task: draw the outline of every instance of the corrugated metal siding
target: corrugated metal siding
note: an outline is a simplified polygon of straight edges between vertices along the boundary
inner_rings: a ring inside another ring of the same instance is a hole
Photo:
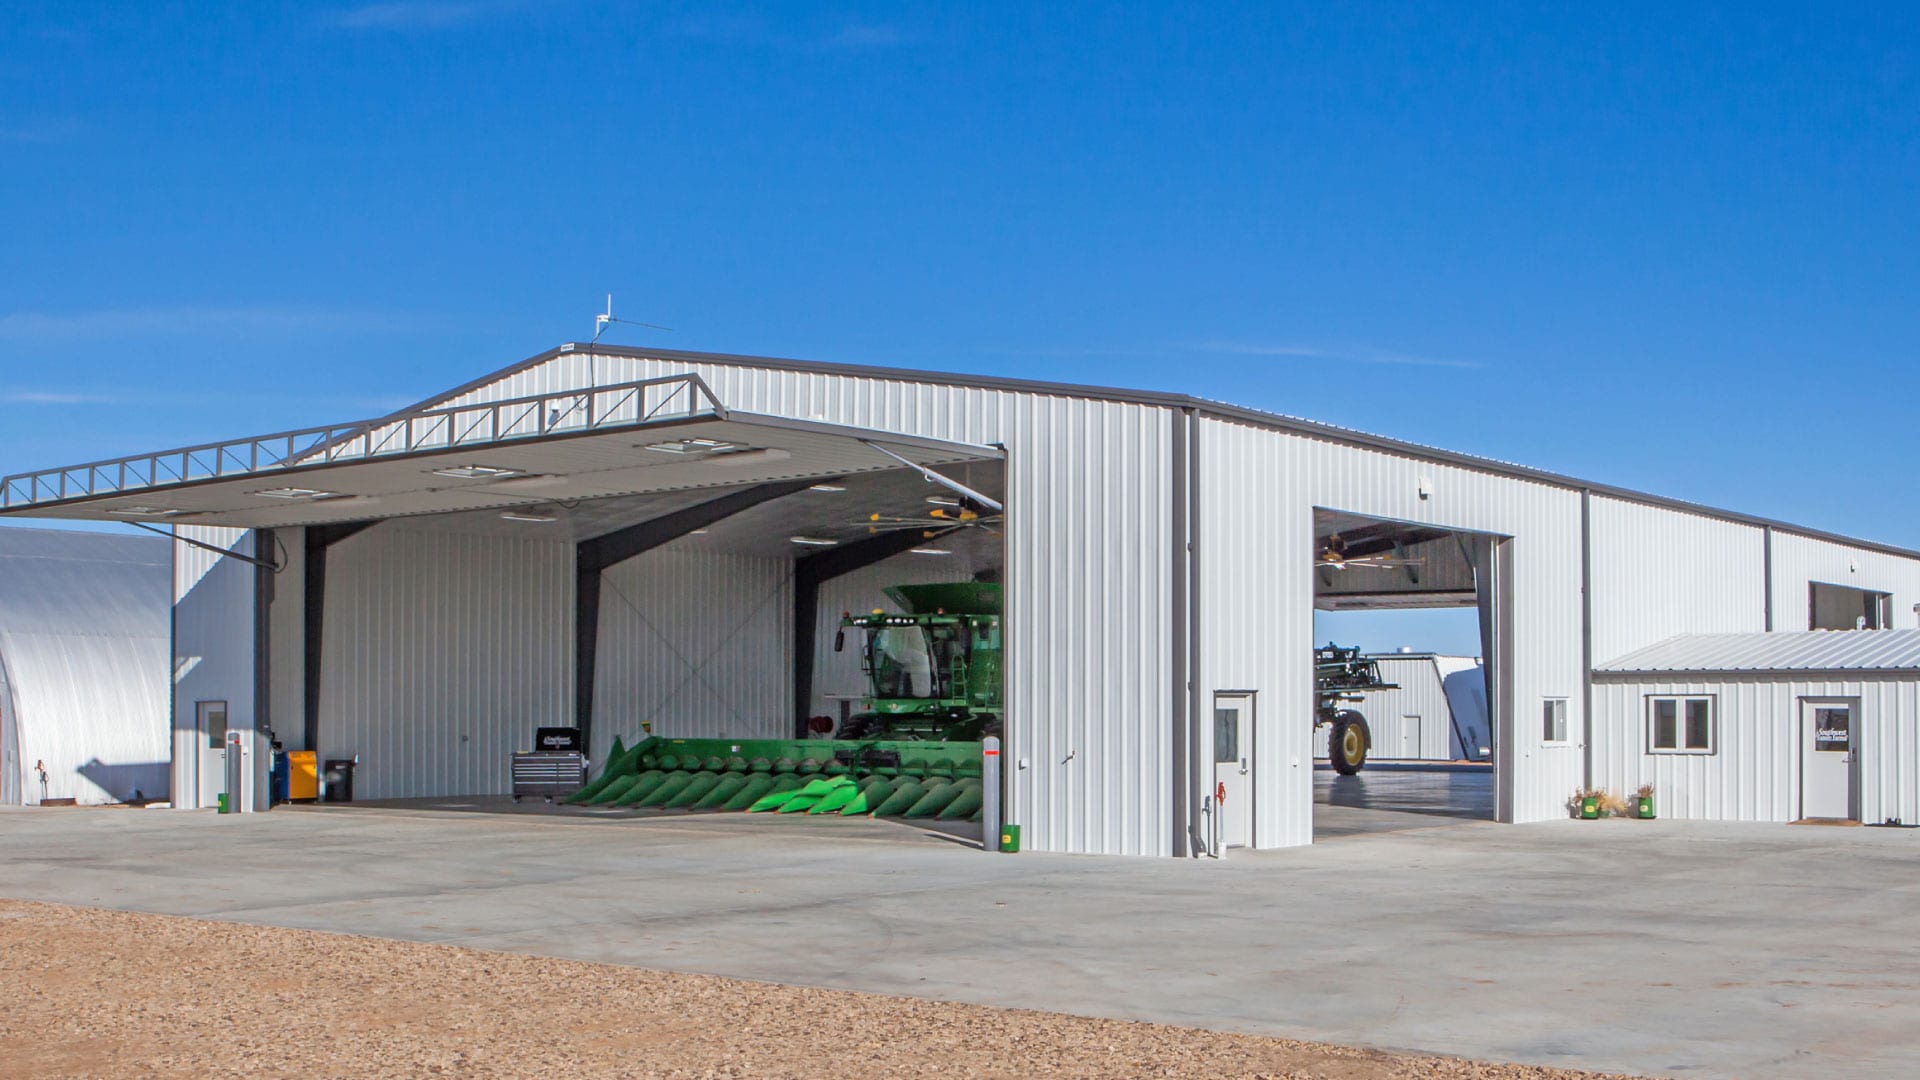
[[[354,797],[363,799],[506,793],[510,753],[529,747],[535,726],[571,724],[573,547],[563,540],[458,533],[405,522],[387,522],[329,549],[318,748],[322,759],[360,755]]]
[[[1576,492],[1225,421],[1202,421],[1199,477],[1203,504],[1200,530],[1203,624],[1199,675],[1207,689],[1258,689],[1262,697],[1255,799],[1255,843],[1262,848],[1309,842],[1312,817],[1311,751],[1312,509],[1317,505],[1364,515],[1511,536],[1514,569],[1513,688],[1517,716],[1533,717],[1545,697],[1568,697],[1570,731],[1583,731],[1579,496]],[[1511,784],[1513,820],[1540,820],[1563,814],[1562,801],[1584,778],[1579,744],[1542,746],[1539,725],[1522,722],[1501,733],[1514,762],[1500,783]],[[1431,481],[1431,499],[1418,497],[1421,479]]]
[[[1920,819],[1920,679],[1802,679],[1763,676],[1740,680],[1666,681],[1611,677],[1595,682],[1599,714],[1604,718],[1596,743],[1596,781],[1599,786],[1628,794],[1647,781],[1656,785],[1656,807],[1663,816],[1685,819],[1787,821],[1798,819],[1801,746],[1800,700],[1809,697],[1859,698],[1859,790],[1861,819],[1872,823],[1895,817],[1909,823]],[[1714,694],[1718,700],[1716,752],[1704,755],[1646,754],[1645,697],[1658,694]]]
[[[658,736],[789,738],[793,729],[791,686],[792,560],[721,554],[675,542],[616,565],[603,572],[594,702],[594,758],[602,761],[616,733],[631,745],[647,721]]]
[[[200,806],[200,745],[195,704],[201,701],[226,701],[229,728],[251,730],[254,704],[253,635],[254,570],[248,563],[177,541],[173,547],[172,656],[174,677],[173,695],[172,794],[176,807]],[[175,533],[245,555],[252,554],[251,534],[242,529],[181,525]]]
[[[1373,739],[1371,757],[1383,760],[1410,760],[1449,761],[1465,756],[1455,735],[1452,711],[1438,666],[1431,656],[1398,657],[1389,655],[1377,657],[1384,680],[1399,688],[1365,692],[1360,702],[1350,706],[1366,716]],[[1314,734],[1314,758],[1327,759],[1331,727],[1318,727]],[[1406,720],[1409,716],[1419,718],[1417,730]]]
[[[1171,426],[1162,407],[854,376],[574,354],[565,356],[453,399],[461,404],[692,371],[701,375],[729,408],[975,443],[1008,447],[1008,757],[1031,763],[1011,774],[1007,820],[1025,825],[1023,843],[1036,850],[1121,854],[1170,853],[1171,634]]]
[[[1597,496],[1591,500],[1593,658],[1597,663],[1677,634],[1758,631],[1765,630],[1765,534],[1760,528]]]
[[[864,695],[868,685],[862,667],[859,635],[849,634],[845,651],[835,652],[833,646],[843,612],[866,613],[878,608],[890,612],[899,610],[883,591],[893,585],[970,581],[975,568],[961,557],[930,557],[907,554],[899,555],[823,583],[820,590],[815,631],[813,696],[809,714],[840,717],[840,702],[827,695]],[[851,711],[859,711],[855,701]]]
[[[1892,594],[1892,627],[1912,628],[1920,625],[1913,606],[1920,601],[1920,561],[1802,537],[1777,531],[1773,540],[1773,588],[1775,613],[1774,630],[1801,631],[1810,629],[1810,583],[1817,582],[1847,586]]]
[[[41,797],[34,762],[44,761],[49,775],[48,796],[92,803],[118,801],[138,790],[147,797],[165,798],[169,791],[167,692],[169,542],[155,537],[0,527],[0,707],[7,721],[0,802],[35,802]]]

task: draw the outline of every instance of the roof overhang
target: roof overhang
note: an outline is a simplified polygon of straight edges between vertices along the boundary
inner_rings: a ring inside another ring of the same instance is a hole
[[[689,375],[463,407],[421,410],[377,420],[181,449],[7,478],[0,482],[0,516],[265,528],[452,513],[887,471],[905,467],[881,448],[927,468],[1004,457],[1001,449],[726,409],[696,376]]]

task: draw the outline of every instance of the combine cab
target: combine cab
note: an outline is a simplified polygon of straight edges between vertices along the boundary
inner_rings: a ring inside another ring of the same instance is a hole
[[[890,587],[886,592],[906,613],[889,614],[877,609],[869,615],[845,614],[835,643],[836,651],[844,649],[848,629],[864,632],[863,668],[867,675],[869,695],[861,712],[847,719],[836,736],[841,739],[976,741],[988,735],[1000,736],[1003,711],[1002,685],[1001,586],[987,583],[956,583]]]
[[[1358,710],[1342,707],[1362,701],[1365,691],[1398,688],[1382,680],[1376,660],[1361,657],[1359,647],[1345,648],[1330,643],[1314,650],[1316,702],[1314,726],[1330,725],[1329,758],[1335,770],[1344,775],[1354,775],[1361,769],[1371,745],[1371,734],[1366,718]]]

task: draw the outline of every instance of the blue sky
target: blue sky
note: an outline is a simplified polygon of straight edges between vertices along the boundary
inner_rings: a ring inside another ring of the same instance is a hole
[[[0,30],[0,473],[378,413],[570,338],[584,338],[606,291],[621,314],[676,328],[614,338],[629,343],[1019,375],[1187,391],[1896,543],[1920,547],[1909,434],[1920,320],[1920,10],[1909,5],[1575,8],[1490,5],[861,5],[597,4],[401,0],[372,4],[10,5]]]

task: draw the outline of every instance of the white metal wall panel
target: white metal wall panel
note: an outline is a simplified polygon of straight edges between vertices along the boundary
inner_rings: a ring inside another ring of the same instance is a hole
[[[172,700],[173,732],[171,782],[173,801],[177,807],[199,807],[201,750],[197,721],[196,702],[225,701],[229,729],[252,730],[254,706],[254,569],[249,563],[177,540],[173,545],[172,667],[174,680]],[[180,525],[175,534],[244,555],[252,555],[252,536],[243,529]]]
[[[1171,850],[1171,422],[1166,408],[1010,391],[946,386],[864,376],[572,354],[452,399],[460,404],[694,371],[729,408],[1008,448],[1008,759],[1030,763],[1012,771],[1006,820],[1025,825],[1023,843],[1035,850],[1116,854],[1168,854]]]
[[[1593,657],[1596,664],[1680,633],[1761,631],[1765,629],[1765,592],[1764,531],[1759,528],[1595,495],[1591,501]]]
[[[1200,534],[1203,620],[1199,675],[1206,689],[1258,689],[1261,693],[1255,799],[1255,844],[1262,847],[1307,843],[1312,825],[1311,729],[1307,717],[1312,701],[1312,508],[1321,506],[1358,514],[1513,537],[1513,687],[1517,724],[1501,734],[1511,751],[1511,817],[1521,822],[1558,816],[1565,798],[1584,779],[1580,745],[1543,745],[1539,724],[1527,722],[1547,696],[1569,698],[1569,731],[1584,730],[1579,495],[1573,491],[1232,422],[1203,420],[1198,468],[1202,493]],[[1422,479],[1430,485],[1430,498],[1419,496]]]
[[[643,735],[642,723],[651,723],[654,735],[690,737],[787,738],[793,731],[791,684],[792,560],[715,553],[675,542],[618,564],[603,572],[595,675],[593,759],[602,760],[616,733],[629,745]]]
[[[865,614],[877,608],[893,613],[899,609],[884,593],[887,586],[970,581],[975,568],[957,554],[949,558],[901,554],[821,584],[815,630],[813,695],[809,715],[840,718],[840,702],[829,695],[861,696],[867,691],[866,678],[862,668],[860,635],[849,634],[844,652],[835,652],[833,646],[843,613]],[[851,711],[859,711],[855,701]]]
[[[572,724],[573,545],[563,540],[460,533],[404,522],[386,522],[331,547],[328,556],[318,748],[321,759],[360,756],[355,778],[355,799],[497,794],[509,791],[509,754],[529,748],[535,726]]]
[[[166,798],[169,790],[167,663],[170,542],[158,538],[0,527],[0,708],[6,727],[0,745],[0,803],[37,802],[41,795],[34,763],[43,760],[49,775],[47,796],[93,803],[124,800],[137,790],[148,798]]]
[[[1809,697],[1859,698],[1858,777],[1861,820],[1873,823],[1895,818],[1908,823],[1920,821],[1920,682],[1910,678],[1793,678],[1757,677],[1736,680],[1662,681],[1651,679],[1606,678],[1596,682],[1597,711],[1602,720],[1596,738],[1596,786],[1629,794],[1647,781],[1654,784],[1657,811],[1663,816],[1684,819],[1791,822],[1800,816],[1801,699]],[[1646,696],[1666,694],[1713,694],[1717,699],[1717,744],[1712,754],[1647,754]]]
[[[1920,560],[1853,548],[1833,542],[1807,538],[1776,530],[1773,539],[1773,574],[1774,630],[1803,631],[1810,629],[1810,583],[1817,582],[1840,585],[1892,594],[1892,628],[1920,627],[1920,616],[1913,608],[1920,600]]]

